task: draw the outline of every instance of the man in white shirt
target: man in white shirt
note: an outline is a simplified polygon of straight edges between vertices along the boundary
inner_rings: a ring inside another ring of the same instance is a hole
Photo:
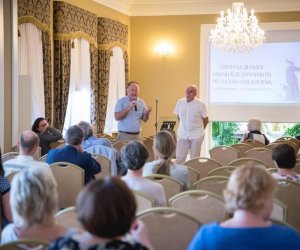
[[[178,135],[177,145],[176,150],[176,164],[183,164],[186,160],[187,155],[190,148],[190,158],[200,157],[201,146],[204,138],[204,131],[209,121],[205,105],[201,100],[196,97],[198,89],[195,85],[189,85],[186,89],[186,97],[179,100],[177,102],[174,112],[177,116],[179,122]]]
[[[46,163],[34,160],[34,156],[36,153],[38,149],[39,145],[39,138],[37,134],[30,130],[25,130],[27,131],[22,132],[18,142],[18,145],[20,149],[20,154],[17,158],[9,160],[3,163],[4,168],[5,172],[5,176],[9,175],[10,174],[21,170],[21,169],[33,166],[42,166],[46,167],[50,166]]]

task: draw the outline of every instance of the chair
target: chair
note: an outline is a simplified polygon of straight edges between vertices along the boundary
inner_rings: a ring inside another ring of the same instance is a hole
[[[263,148],[265,148],[271,150],[280,144],[280,143],[273,142],[269,144],[264,146]]]
[[[157,174],[153,174],[145,177],[146,178],[155,181],[163,185],[165,191],[166,197],[167,200],[176,194],[183,191],[183,183],[171,177],[166,175]]]
[[[254,148],[258,148],[266,146],[265,145],[265,144],[259,141],[254,140],[252,141],[246,141],[242,142],[252,146]]]
[[[239,143],[231,145],[231,147],[237,150],[238,150],[238,158],[245,157],[245,152],[249,150],[255,148],[251,145],[246,143]]]
[[[177,194],[168,200],[169,206],[180,210],[185,212],[190,215],[196,218],[202,223],[209,223],[215,221],[223,221],[227,219],[227,214],[225,208],[225,204],[223,198],[216,194],[203,190],[191,190],[187,191]]]
[[[7,175],[6,177],[11,184],[13,178],[18,172],[19,171],[14,171],[16,172],[13,172]]]
[[[223,197],[223,190],[226,188],[227,184],[229,178],[224,176],[209,176],[211,177],[206,177],[201,179],[195,183],[194,184],[194,189],[201,190],[212,192],[222,197]]]
[[[138,214],[137,218],[142,220],[146,225],[148,229],[149,237],[154,249],[160,250],[169,249],[176,250],[180,250],[187,249],[188,245],[199,228],[201,224],[197,219],[179,210],[172,208],[168,208],[165,207],[161,208],[154,208],[146,210]]]
[[[108,177],[112,176],[111,161],[111,160],[104,156],[99,154],[92,154],[92,156],[101,166],[101,172],[95,175],[96,179],[99,179],[103,177],[110,176]]]
[[[0,247],[0,250],[44,250],[48,249],[48,246],[49,242],[41,241],[42,240],[26,239],[28,240],[23,239],[25,240],[20,240],[14,241],[4,244],[3,243]]]
[[[117,141],[114,143],[113,142],[113,146],[119,153],[121,150],[122,146],[123,146],[131,141],[125,140],[119,140]]]
[[[61,147],[62,144],[64,146],[65,145],[65,141],[62,139],[57,141],[51,142],[50,141],[49,145],[52,150],[53,148],[57,148]]]
[[[137,205],[137,209],[136,214],[137,214],[143,211],[154,207],[155,198],[143,192],[138,191],[134,190],[132,190],[133,193],[135,197]]]
[[[47,156],[47,154],[44,155],[39,158],[39,161],[46,162]]]
[[[275,141],[287,141],[291,142],[295,144],[299,147],[300,147],[300,141],[298,139],[291,137],[282,137],[280,138],[279,138]]]
[[[300,173],[300,160],[299,162],[297,161],[295,165],[294,170],[298,173]]]
[[[229,177],[231,175],[232,171],[233,171],[237,168],[234,166],[223,166],[225,167],[220,167],[213,170],[208,173],[208,176],[224,176]]]
[[[81,225],[77,219],[77,215],[75,209],[76,208],[72,206],[64,209],[55,214],[56,223],[66,228],[76,228],[81,230],[83,229]]]
[[[17,158],[19,156],[19,152],[9,152],[2,155],[2,163],[3,163],[11,159]]]
[[[281,221],[286,221],[287,211],[287,206],[283,203],[280,201],[276,199],[274,199],[273,202],[273,209],[271,215],[271,219],[273,219]]]
[[[146,148],[147,148],[149,155],[148,160],[147,158],[147,162],[151,162],[154,161],[153,143],[155,141],[151,138],[143,138],[143,141],[142,141]]]
[[[238,158],[238,150],[235,149],[231,147],[225,146],[217,146],[219,147],[215,147],[209,150],[209,153],[211,158],[216,160],[222,164],[222,165],[226,165],[230,162]]]
[[[265,163],[268,167],[268,168],[272,168],[276,167],[272,158],[272,152],[270,149],[262,148],[255,148],[246,152],[246,157],[253,158],[261,161]]]
[[[298,153],[299,147],[298,143],[294,143],[293,141],[289,140],[282,139],[280,140],[276,140],[275,142],[276,144],[283,143],[287,144],[293,147],[295,151],[296,155]]]
[[[246,164],[253,163],[261,165],[266,167],[267,168],[268,168],[267,164],[259,160],[252,158],[241,158],[237,159],[229,163],[228,162],[228,166],[238,166],[236,167]]]
[[[272,174],[272,173],[276,173],[278,169],[276,168],[268,168],[267,171]]]
[[[189,174],[189,182],[191,186],[197,181],[200,179],[200,172],[197,170],[193,168],[186,166],[188,170]]]
[[[83,187],[84,185],[84,170],[78,166],[67,162],[57,162],[50,165],[52,171],[55,179],[57,183],[58,196],[58,200],[59,208],[64,208],[74,206],[76,201],[77,196]]]
[[[208,158],[196,157],[198,158],[194,158],[184,163],[185,166],[192,168],[200,172],[200,177],[202,178],[207,176],[208,172],[218,167],[221,167],[222,165],[221,163],[215,160]]]
[[[287,222],[293,226],[298,230],[300,230],[300,218],[299,214],[300,202],[299,196],[300,190],[300,184],[289,180],[278,180],[278,189],[276,193],[275,194],[275,198],[277,199],[283,203],[287,206]]]

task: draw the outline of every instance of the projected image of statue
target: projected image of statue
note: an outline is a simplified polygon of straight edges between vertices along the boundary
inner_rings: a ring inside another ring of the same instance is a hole
[[[296,73],[300,71],[300,67],[297,67],[295,66],[293,61],[291,60],[286,59],[286,62],[288,65],[286,69],[286,84],[287,82],[286,94],[288,99],[295,99],[299,98],[299,92],[298,79]]]

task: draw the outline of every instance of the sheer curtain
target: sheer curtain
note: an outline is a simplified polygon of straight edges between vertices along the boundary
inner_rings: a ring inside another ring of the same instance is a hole
[[[18,41],[18,75],[25,75],[30,77],[31,87],[31,119],[32,123],[38,117],[45,117],[45,103],[44,92],[43,59],[42,36],[42,32],[34,25],[30,23],[22,24],[18,27],[21,35]]]
[[[90,60],[90,45],[88,41],[79,37],[78,39],[74,39],[74,48],[71,49],[71,61],[70,80],[70,84],[66,114],[63,131],[63,135],[69,126],[78,124],[82,120],[90,122],[90,91],[91,87]],[[55,102],[55,96],[54,99]]]
[[[113,51],[113,55],[110,59],[110,66],[109,83],[108,98],[106,116],[104,131],[104,133],[108,134],[112,134],[113,132],[117,132],[117,122],[114,118],[114,110],[116,103],[118,99],[125,96],[125,62],[123,56],[123,50],[119,47],[115,47],[111,50]]]

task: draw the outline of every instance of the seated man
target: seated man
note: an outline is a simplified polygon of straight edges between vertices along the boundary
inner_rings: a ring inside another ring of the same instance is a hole
[[[293,147],[287,144],[279,144],[279,145],[272,149],[272,158],[277,168],[277,172],[272,174],[275,179],[287,179],[292,180],[298,182],[300,182],[300,174],[296,172],[295,172],[294,168],[296,163],[296,156],[295,151]]]
[[[34,157],[37,153],[39,145],[39,138],[37,134],[32,131],[28,130],[27,130],[23,132],[22,132],[18,142],[18,146],[20,149],[20,154],[17,158],[9,160],[3,163],[4,168],[5,172],[5,176],[6,176],[14,172],[16,172],[24,168],[30,167],[33,166],[39,166],[48,167],[49,165],[43,162],[37,161],[34,160]]]
[[[164,189],[162,185],[151,180],[142,177],[143,167],[148,157],[148,152],[144,145],[137,141],[132,141],[122,147],[121,151],[121,155],[123,163],[127,167],[128,171],[126,176],[122,177],[122,179],[127,185],[130,189],[143,192],[155,198],[155,206],[166,206],[166,198]]]
[[[68,162],[76,165],[84,169],[85,177],[85,184],[92,180],[96,178],[93,176],[101,171],[101,167],[99,163],[92,157],[92,155],[84,151],[81,145],[84,137],[84,132],[80,127],[75,125],[68,128],[66,132],[65,138],[66,144],[64,148],[58,149],[51,149],[48,154],[47,159],[47,163],[51,164],[57,162]]]

